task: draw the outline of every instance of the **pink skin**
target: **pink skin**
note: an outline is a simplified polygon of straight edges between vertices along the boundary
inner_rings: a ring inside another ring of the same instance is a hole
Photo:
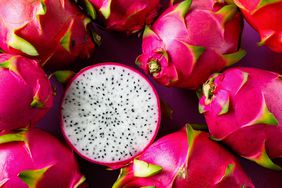
[[[18,188],[29,188],[17,175],[23,171],[30,170],[36,170],[51,166],[44,174],[41,179],[37,183],[37,187],[43,188],[52,187],[60,187],[73,188],[79,181],[83,176],[80,174],[78,165],[71,150],[70,150],[56,139],[52,136],[45,132],[37,128],[33,128],[27,132],[27,140],[26,144],[23,142],[13,142],[2,144],[0,144],[0,166],[3,167],[0,172],[0,183],[5,182],[1,187],[4,188],[14,187]]]
[[[40,64],[44,65],[48,68],[58,69],[66,66],[74,62],[79,58],[88,58],[93,51],[94,45],[84,26],[86,17],[79,12],[73,4],[66,0],[44,0],[46,7],[46,14],[38,16],[36,13],[40,6],[40,0],[32,0],[24,1],[12,0],[8,1],[0,0],[0,38],[2,39],[0,42],[0,48],[9,53],[23,55],[33,59],[39,60]],[[35,47],[39,54],[38,56],[31,56],[19,50],[13,48],[9,46],[8,41],[13,32],[30,43]],[[70,53],[60,45],[60,41],[70,26],[71,38]]]
[[[234,0],[235,4],[240,7],[240,8],[249,24],[253,26],[256,31],[260,34],[261,38],[262,39],[268,36],[272,33],[273,35],[267,40],[266,41],[264,45],[268,47],[272,50],[276,52],[282,52],[282,26],[281,21],[282,17],[281,14],[282,4],[282,0],[279,0],[275,3],[270,4],[263,6],[265,7],[259,8],[254,14],[253,12],[257,7],[260,2],[260,0],[255,0],[251,1],[247,0]]]
[[[214,89],[210,97],[211,98],[210,103],[205,95],[200,99],[200,108],[202,108],[211,134],[217,139],[221,140],[231,146],[234,151],[238,152],[241,156],[255,160],[255,156],[261,154],[262,150],[265,148],[268,155],[271,159],[282,157],[282,144],[281,140],[282,132],[282,126],[280,122],[282,121],[281,106],[281,95],[282,83],[280,75],[272,72],[251,68],[234,68],[226,71],[219,75],[215,79],[210,85],[213,85]],[[264,103],[279,123],[275,126],[274,123],[254,123],[260,116]],[[219,115],[222,109],[222,105],[229,99],[229,109],[225,114]],[[248,73],[248,78],[244,81],[244,73]]]
[[[157,15],[160,4],[160,0],[135,0],[133,4],[131,0],[111,0],[110,10],[110,15],[106,20],[104,17],[105,24],[108,29],[122,32],[126,32],[128,34],[132,34],[137,32],[144,28],[145,25],[152,23],[154,19]],[[97,10],[100,11],[100,9],[106,7],[110,0],[89,0]]]
[[[146,145],[143,150],[139,152],[135,155],[130,158],[114,163],[105,163],[98,161],[92,159],[80,153],[74,146],[68,138],[64,130],[63,126],[64,122],[62,120],[62,113],[61,116],[61,131],[65,139],[72,149],[81,157],[93,163],[95,163],[101,165],[106,166],[112,169],[117,169],[122,167],[129,163],[130,161],[141,153],[149,147],[154,140],[158,132],[160,126],[161,118],[161,110],[160,103],[157,91],[156,90],[149,80],[142,74],[135,69],[131,67],[118,63],[112,62],[104,62],[106,63],[101,63],[90,66],[87,67],[83,69],[72,78],[69,82],[67,87],[66,88],[65,93],[63,99],[65,98],[65,95],[68,91],[68,89],[72,82],[76,80],[76,78],[80,76],[84,72],[90,69],[100,66],[109,65],[113,65],[123,67],[132,71],[138,74],[151,85],[151,86],[155,96],[156,94],[158,109],[158,113],[159,115],[157,125],[154,134],[151,141]]]
[[[28,127],[35,126],[38,121],[46,114],[53,104],[53,91],[48,78],[36,61],[28,59],[24,57],[20,56],[14,56],[6,54],[0,54],[0,65],[6,61],[14,62],[16,69],[15,71],[5,68],[0,68],[0,91],[1,89],[0,98],[1,103],[0,108],[0,130],[9,130]],[[35,96],[38,96],[40,101],[45,105],[41,108],[37,107],[32,107],[31,104]]]
[[[181,4],[177,4],[169,8],[162,14],[158,18],[151,27],[151,32],[145,32],[143,36],[142,53],[135,62],[147,73],[153,75],[154,79],[164,86],[173,86],[187,88],[198,88],[211,74],[220,70],[229,65],[223,57],[224,54],[235,53],[238,49],[239,41],[242,29],[242,19],[240,13],[236,13],[230,20],[223,24],[223,16],[215,13],[227,4],[217,3],[213,0],[207,1],[197,0],[193,0],[190,8],[187,13],[183,16],[180,11],[176,11],[177,7]],[[155,73],[150,73],[149,68],[149,63],[154,60],[158,62],[161,69]],[[205,48],[198,58],[187,45],[199,46]]]
[[[134,188],[146,186],[154,186],[160,188],[175,187],[173,188],[194,187],[229,187],[233,188],[245,185],[245,187],[254,187],[251,182],[238,163],[234,156],[233,156],[219,145],[209,139],[207,133],[201,132],[193,141],[193,147],[188,142],[186,130],[185,128],[180,131],[168,135],[160,139],[150,146],[138,159],[151,164],[157,165],[162,167],[162,171],[155,175],[146,178],[140,178],[134,177],[133,165],[124,168],[125,176],[120,177],[114,186],[114,188]],[[224,178],[220,181],[225,172],[226,168],[230,164],[234,164],[234,172],[229,176]],[[190,154],[187,160],[189,146]]]
[[[192,3],[192,8],[197,8],[205,10],[211,10],[215,11],[219,10],[222,6],[222,3],[216,3],[216,0],[194,0],[193,5]],[[225,0],[221,1],[220,0],[217,2],[222,2]]]

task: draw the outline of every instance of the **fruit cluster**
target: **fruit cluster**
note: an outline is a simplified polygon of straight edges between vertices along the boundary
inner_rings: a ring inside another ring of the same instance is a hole
[[[182,188],[186,187],[251,188],[255,185],[231,151],[242,157],[270,170],[282,170],[281,158],[282,154],[282,106],[282,75],[261,69],[232,66],[246,56],[246,51],[239,46],[245,20],[260,34],[259,46],[265,45],[276,54],[282,53],[282,0],[172,0],[168,1],[152,0],[19,0],[0,1],[0,171],[0,188],[66,188],[93,187],[91,179],[87,180],[81,173],[73,151],[87,161],[115,170],[120,170],[120,174],[112,188]],[[199,113],[204,115],[207,125],[187,124],[177,131],[170,133],[155,141],[156,137],[162,136],[163,119],[171,118],[173,111],[154,87],[152,80],[161,85],[168,87],[188,89],[198,94],[199,101]],[[101,31],[121,37],[137,37],[142,35],[142,52],[130,66],[110,61],[93,64],[94,48],[100,49],[104,41],[100,35]],[[59,104],[61,137],[67,144],[62,143],[48,133],[36,127],[50,109],[56,107],[55,103]],[[56,92],[59,84],[65,89],[62,97]],[[75,73],[76,67],[84,62],[89,65]],[[148,75],[144,75],[133,67],[138,67]]]

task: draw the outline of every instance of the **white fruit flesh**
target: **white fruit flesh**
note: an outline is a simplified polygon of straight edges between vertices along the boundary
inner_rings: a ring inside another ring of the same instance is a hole
[[[66,91],[62,105],[62,117],[63,131],[67,140],[71,143],[78,153],[86,158],[99,163],[113,163],[128,160],[142,151],[154,139],[159,123],[159,105],[158,98],[154,90],[148,81],[143,78],[140,74],[126,67],[114,64],[100,64],[102,65],[92,67],[81,72],[72,82]]]

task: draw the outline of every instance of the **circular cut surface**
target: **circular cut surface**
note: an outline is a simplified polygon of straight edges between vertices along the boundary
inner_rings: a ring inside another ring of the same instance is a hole
[[[67,89],[62,104],[62,127],[64,135],[78,153],[89,160],[100,163],[116,163],[128,160],[141,152],[153,141],[159,126],[160,117],[159,110],[159,101],[155,91],[149,82],[141,75],[132,69],[118,64],[110,64],[106,63],[92,66],[81,71],[73,80]]]

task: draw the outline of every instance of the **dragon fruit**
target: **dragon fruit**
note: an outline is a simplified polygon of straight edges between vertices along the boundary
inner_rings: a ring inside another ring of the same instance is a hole
[[[78,165],[71,150],[60,143],[57,139],[45,132],[36,128],[34,128],[28,131],[24,130],[17,132],[13,132],[0,135],[0,169],[1,167],[0,176],[0,188],[45,188],[50,187],[75,188],[84,183],[85,177],[80,174]]]
[[[276,52],[282,52],[282,25],[281,21],[282,17],[282,0],[251,0],[253,1],[247,0],[234,0],[234,3],[240,8],[244,15],[245,19],[260,33],[261,41],[257,44],[264,45],[268,47],[272,50]]]
[[[160,122],[160,103],[156,91],[145,77],[132,68],[116,63],[109,62],[88,67],[84,69],[75,76],[67,88],[62,103],[62,111],[61,115],[62,123],[62,131],[66,139],[69,143],[80,156],[92,162],[110,167],[110,168],[115,169],[126,164],[133,158],[142,152],[154,139],[158,131]]]
[[[237,51],[242,30],[242,18],[235,5],[229,5],[212,0],[186,0],[169,8],[157,19],[151,27],[147,26],[143,35],[143,42],[142,46],[143,52],[136,60],[136,64],[140,66],[145,72],[152,75],[156,81],[166,86],[173,86],[187,88],[197,88],[208,79],[211,74],[233,64],[242,58],[246,53],[242,50]]]
[[[146,24],[151,24],[155,17],[157,16],[160,5],[160,0],[135,0],[134,3],[130,0],[75,0],[78,2],[83,3],[86,10],[90,16],[94,19],[96,18],[95,9],[99,13],[98,16],[104,23],[107,29],[116,31],[125,32],[128,34],[132,34],[137,32],[144,28]]]
[[[282,93],[281,95],[282,85],[281,76],[275,73],[253,68],[234,68],[226,71],[221,74],[214,74],[203,86],[203,95],[200,100],[200,104],[199,108],[201,113],[204,113],[210,132],[214,139],[222,141],[229,145],[232,149],[243,157],[251,160],[264,167],[272,169],[281,170],[282,168],[273,162],[273,159],[282,157],[282,127],[281,123],[282,117],[281,111]]]
[[[49,81],[47,77],[37,62],[18,55],[0,54],[0,99],[1,103],[0,108],[0,131],[8,129],[8,130],[21,128],[33,126],[45,115],[53,104],[53,91]]]
[[[248,188],[254,187],[251,181],[241,168],[235,157],[226,151],[219,145],[208,138],[208,133],[194,130],[189,126],[177,132],[168,135],[158,140],[145,151],[142,155],[138,157],[128,166],[122,169],[121,170],[120,176],[112,188],[140,188],[138,187],[162,188],[175,187],[173,188],[196,187],[222,187],[239,188],[243,187]]]
[[[86,58],[90,56],[94,48],[90,33],[88,35],[87,26],[90,21],[90,19],[81,14],[75,5],[68,0],[8,0],[10,1],[0,0],[0,48],[5,52],[14,54],[23,55],[33,59],[39,60],[40,64],[45,65],[45,67],[53,69],[65,67],[79,58]]]

